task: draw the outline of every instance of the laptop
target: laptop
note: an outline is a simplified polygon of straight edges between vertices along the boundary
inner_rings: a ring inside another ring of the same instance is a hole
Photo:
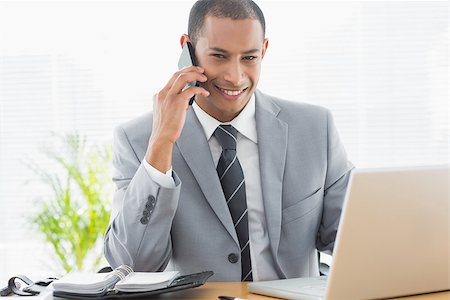
[[[288,299],[328,300],[379,299],[450,290],[449,265],[450,260],[449,219],[449,166],[414,168],[368,170],[356,170],[352,173],[347,191],[333,255],[333,260],[328,278],[324,277],[298,278],[248,283],[248,292]]]

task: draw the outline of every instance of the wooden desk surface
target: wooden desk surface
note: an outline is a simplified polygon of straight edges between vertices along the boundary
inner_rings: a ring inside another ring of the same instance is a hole
[[[269,297],[248,293],[246,283],[236,282],[206,282],[203,286],[187,290],[160,295],[157,299],[190,299],[194,300],[210,299],[208,300],[218,299],[218,296],[230,296],[242,298],[250,300],[262,300],[277,299],[275,298]],[[408,297],[397,298],[404,300],[450,300],[450,292],[443,292],[441,293],[435,293]]]

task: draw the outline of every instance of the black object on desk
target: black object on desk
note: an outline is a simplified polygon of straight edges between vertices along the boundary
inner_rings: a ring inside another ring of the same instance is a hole
[[[0,290],[0,296],[8,296],[9,294],[13,294],[21,296],[33,296],[38,294],[48,286],[52,281],[57,278],[49,278],[40,281],[34,282],[24,275],[17,275],[10,278],[8,282],[8,286]],[[24,283],[24,288],[21,289],[22,285],[21,282]]]
[[[115,290],[110,290],[105,294],[93,295],[89,295],[74,293],[70,293],[59,291],[54,291],[52,296],[59,297],[64,297],[62,298],[85,300],[96,299],[100,300],[107,299],[118,299],[141,298],[155,295],[187,289],[197,287],[203,285],[207,280],[210,277],[214,274],[212,271],[205,271],[199,273],[184,275],[178,277],[167,287],[160,289],[150,291],[140,292],[122,292]]]

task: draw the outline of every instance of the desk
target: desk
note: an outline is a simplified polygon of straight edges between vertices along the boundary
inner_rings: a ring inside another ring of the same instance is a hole
[[[221,295],[238,297],[250,300],[262,300],[277,299],[275,298],[262,296],[254,294],[248,293],[246,285],[248,283],[234,282],[206,282],[203,286],[183,291],[182,291],[160,295],[157,299],[184,299],[201,300],[205,299],[212,300],[217,299],[217,297]],[[399,298],[397,299],[406,300],[450,300],[450,292],[443,292],[441,293],[435,293],[423,295]]]

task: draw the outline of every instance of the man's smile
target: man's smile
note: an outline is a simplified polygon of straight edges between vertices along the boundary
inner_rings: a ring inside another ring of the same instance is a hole
[[[248,88],[236,89],[223,88],[216,85],[215,86],[215,87],[222,95],[229,96],[225,98],[230,98],[236,99],[240,97]]]

